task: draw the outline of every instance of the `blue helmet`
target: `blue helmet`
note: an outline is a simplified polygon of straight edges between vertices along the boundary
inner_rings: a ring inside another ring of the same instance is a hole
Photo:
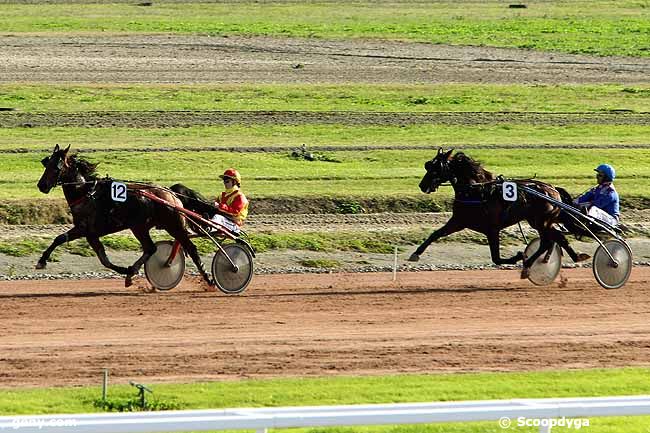
[[[594,171],[602,173],[605,177],[607,181],[613,181],[615,178],[615,170],[611,165],[607,164],[600,164]]]

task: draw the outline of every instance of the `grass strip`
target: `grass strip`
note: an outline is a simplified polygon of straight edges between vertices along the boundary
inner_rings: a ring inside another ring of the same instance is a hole
[[[357,228],[353,231],[326,232],[322,231],[293,231],[289,233],[248,230],[248,240],[257,253],[292,250],[292,251],[335,252],[354,252],[370,254],[392,254],[395,246],[401,251],[404,247],[419,245],[436,227],[423,224],[420,228],[392,230],[361,229]],[[42,253],[50,244],[55,236],[49,238],[42,237],[34,238],[20,238],[9,241],[0,241],[0,254],[16,257],[24,257]],[[102,242],[109,251],[142,251],[139,242],[127,232],[102,237]],[[437,243],[450,243],[455,242],[488,245],[487,238],[482,234],[469,230],[465,230],[442,238]],[[64,253],[86,257],[94,257],[95,253],[84,239],[80,239],[63,245],[57,250],[58,254]],[[521,245],[522,239],[518,230],[515,227],[501,231],[500,236],[500,245]],[[214,244],[206,238],[195,238],[193,241],[202,255],[212,254],[215,250]],[[644,226],[630,228],[626,234],[627,238],[650,237],[650,229]],[[166,239],[171,239],[167,233],[160,231],[152,231],[152,238],[156,241]],[[334,264],[329,266],[325,263],[303,264],[308,267],[338,267]],[[52,261],[58,261],[58,255]]]
[[[527,398],[576,397],[581,396],[588,397],[647,394],[650,370],[641,368],[623,368],[533,372],[402,375],[367,377],[341,377],[230,381],[181,384],[146,384],[153,387],[156,398],[170,402],[184,409],[226,408],[233,407],[266,407],[447,401]],[[71,413],[99,412],[93,403],[102,394],[99,387],[68,387],[64,388],[10,389],[0,390],[0,415],[22,414]],[[500,431],[497,423],[438,424],[414,426],[358,427],[351,428],[303,429],[299,431],[320,432],[471,432]],[[590,418],[589,432],[602,433],[646,432],[650,417],[632,417],[598,418]],[[127,385],[110,385],[108,398],[132,398],[137,390]]]
[[[650,112],[650,87],[646,84],[629,85],[609,84],[588,85],[570,84],[525,85],[521,84],[402,84],[356,84],[309,84],[256,85],[248,84],[194,85],[152,85],[148,84],[118,85],[1,84],[0,89],[0,106],[22,112],[34,112],[141,111],[311,111],[408,112],[420,113],[435,112],[531,112],[556,113],[579,112],[595,113],[625,110],[636,112]]]
[[[360,38],[403,40],[445,44],[508,47],[573,53],[649,57],[646,35],[650,33],[646,2],[629,0],[617,1],[537,2],[524,9],[513,9],[503,2],[494,0],[485,2],[471,1],[453,2],[449,1],[425,2],[405,1],[353,2],[337,1],[303,2],[282,1],[258,3],[250,2],[196,3],[156,2],[146,8],[134,4],[87,4],[82,7],[72,4],[3,4],[3,13],[0,17],[1,32],[94,33],[148,33],[222,35],[252,35],[343,39]]]
[[[339,162],[295,160],[289,154],[271,153],[236,154],[225,152],[171,152],[157,153],[109,152],[92,154],[91,160],[100,163],[98,171],[101,175],[108,174],[115,179],[149,181],[159,185],[168,186],[180,181],[207,196],[214,196],[221,191],[222,185],[217,176],[227,167],[236,166],[244,177],[243,188],[250,197],[329,197],[334,199],[338,196],[354,197],[419,196],[418,183],[424,174],[423,163],[435,156],[435,150],[383,150],[351,152],[327,152],[328,159]],[[617,172],[616,185],[622,197],[646,197],[650,195],[650,153],[643,149],[605,149],[594,151],[575,149],[559,149],[545,150],[513,149],[505,151],[483,150],[470,150],[469,155],[480,160],[491,173],[524,178],[533,177],[566,188],[575,195],[595,184],[594,167],[603,162],[609,162],[615,165]],[[61,198],[61,189],[57,188],[45,198],[35,186],[43,171],[40,161],[43,155],[25,154],[5,154],[0,163],[0,199]],[[448,199],[453,195],[450,187],[443,187],[430,198],[437,201]]]
[[[258,253],[281,250],[302,250],[322,252],[349,251],[368,253],[378,253],[389,254],[393,252],[394,245],[413,245],[419,242],[429,233],[430,229],[421,229],[396,232],[381,231],[377,232],[348,232],[326,233],[322,232],[296,233],[275,233],[249,232],[249,240],[251,244]],[[35,254],[40,254],[51,242],[54,238],[21,238],[10,241],[0,241],[0,253],[16,257],[24,257]],[[141,251],[140,245],[134,237],[127,234],[116,234],[103,237],[102,241],[107,249],[118,251]],[[67,253],[87,257],[96,255],[85,240],[81,239],[64,245],[60,248]],[[481,244],[486,244],[484,236],[470,232],[464,232],[443,239],[442,242],[475,242]],[[211,254],[216,249],[209,239],[202,238],[193,240],[201,254]],[[154,240],[170,239],[165,233],[160,232],[153,235]]]
[[[620,125],[586,124],[560,126],[508,124],[472,126],[468,125],[459,126],[419,124],[413,125],[379,126],[344,125],[300,125],[296,126],[278,125],[238,125],[203,127],[142,129],[136,128],[79,128],[49,127],[23,128],[0,128],[0,151],[9,152],[17,150],[50,151],[55,143],[70,144],[72,148],[80,151],[151,150],[196,150],[201,148],[232,149],[262,148],[271,152],[281,148],[298,148],[304,144],[307,148],[368,147],[385,147],[406,148],[416,146],[435,148],[437,146],[463,148],[472,147],[558,147],[562,146],[595,149],[617,146],[623,147],[650,146],[650,125]]]

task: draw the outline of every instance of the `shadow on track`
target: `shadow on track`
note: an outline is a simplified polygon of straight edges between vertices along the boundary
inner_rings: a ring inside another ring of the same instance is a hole
[[[117,297],[132,297],[146,295],[148,293],[138,293],[128,292],[87,292],[65,293],[30,293],[8,294],[0,294],[0,299],[28,299],[35,298],[33,299],[48,298],[91,298],[108,296]]]
[[[323,289],[325,291],[319,292],[278,293],[268,294],[252,294],[250,293],[239,296],[252,298],[259,297],[266,297],[270,298],[281,297],[292,297],[309,296],[313,297],[322,296],[355,296],[378,295],[404,295],[409,294],[462,293],[485,292],[508,292],[517,290],[517,288],[497,287],[461,287],[457,288],[399,288],[389,289],[350,291],[333,290]]]

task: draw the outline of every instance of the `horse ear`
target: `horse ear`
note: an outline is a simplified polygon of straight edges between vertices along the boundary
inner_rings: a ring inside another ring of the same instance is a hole
[[[67,154],[71,146],[70,144],[66,147],[67,148],[62,151]]]
[[[58,152],[60,149],[59,145],[57,144],[55,144],[54,151],[52,152]]]
[[[454,149],[453,148],[451,149],[447,152],[446,152],[444,156],[445,158],[445,159],[449,160]]]
[[[437,154],[438,156],[443,153],[443,149],[440,147],[438,148],[438,152]]]

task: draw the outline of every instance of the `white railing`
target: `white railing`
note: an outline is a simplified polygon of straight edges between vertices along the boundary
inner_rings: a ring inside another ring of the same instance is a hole
[[[563,420],[564,425],[602,416],[625,416],[650,415],[650,396],[625,396],[620,397],[532,399],[471,401],[426,403],[268,408],[245,408],[214,410],[199,410],[127,413],[12,416],[0,417],[0,431],[14,431],[21,433],[134,433],[206,431],[247,429],[262,432],[275,428],[399,424],[414,424],[452,422],[497,421],[505,433],[509,427],[516,427],[521,420],[529,420],[527,425],[539,426],[540,432],[551,432],[551,420]]]

